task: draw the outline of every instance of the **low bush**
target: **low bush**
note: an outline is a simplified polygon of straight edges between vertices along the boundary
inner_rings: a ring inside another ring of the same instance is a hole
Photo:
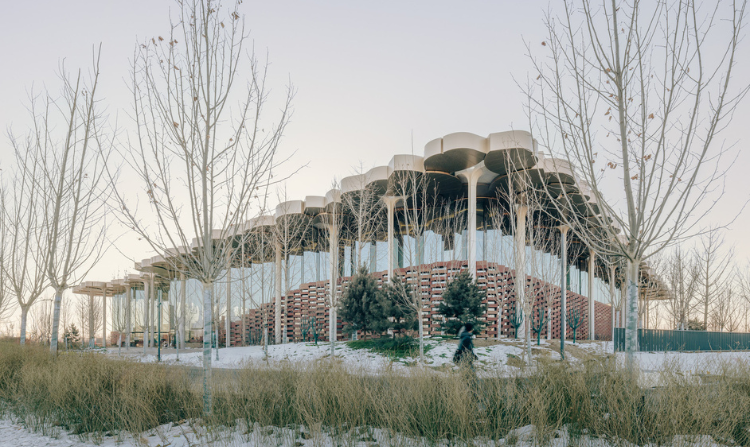
[[[409,356],[414,356],[419,354],[419,344],[417,339],[409,336],[402,336],[400,337],[384,337],[367,340],[361,340],[351,341],[347,343],[350,348],[355,349],[367,349],[392,357],[401,358]]]

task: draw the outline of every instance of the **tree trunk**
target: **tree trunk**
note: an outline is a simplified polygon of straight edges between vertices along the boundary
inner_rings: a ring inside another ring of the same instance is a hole
[[[214,322],[215,340],[216,345],[215,354],[215,359],[218,363],[219,359],[219,344],[220,342],[219,333],[218,310],[219,303],[218,298],[214,292],[214,288],[212,283],[211,288],[211,296],[212,304],[216,304],[211,306],[212,318]],[[215,303],[213,302],[215,299]]]
[[[212,332],[211,327],[212,307],[212,284],[203,283],[203,305],[204,323],[203,346],[203,409],[204,415],[210,415],[212,411],[211,384],[211,340]]]
[[[21,306],[21,316],[20,339],[20,345],[25,345],[26,337],[26,333],[27,321],[29,306]]]
[[[231,261],[231,257],[229,257],[227,269],[227,300],[226,323],[225,345],[228,349],[231,345],[230,337],[231,325],[231,268],[232,270]]]
[[[625,348],[627,355],[628,365],[631,369],[634,365],[635,353],[638,349],[638,288],[639,260],[632,260],[629,265],[628,278],[627,313],[626,321]]]
[[[552,338],[551,336],[552,328],[552,322],[551,305],[547,310],[547,339],[549,342]]]
[[[133,288],[129,286],[127,290],[126,327],[127,325],[126,334],[126,351],[129,351],[130,346],[131,342],[132,322],[132,296],[134,292]]]
[[[54,306],[52,326],[52,332],[50,342],[50,350],[51,354],[57,354],[58,342],[59,323],[61,306],[61,302],[63,289],[61,288],[56,288],[55,291]]]
[[[185,328],[186,324],[186,285],[187,285],[184,272],[179,275],[181,280],[180,303],[180,321],[179,325],[180,329],[180,347],[185,350],[186,332]]]
[[[418,325],[419,337],[419,348],[420,362],[424,363],[424,339],[423,312],[420,304],[420,308],[417,314],[419,319]],[[421,297],[420,300],[421,302]]]

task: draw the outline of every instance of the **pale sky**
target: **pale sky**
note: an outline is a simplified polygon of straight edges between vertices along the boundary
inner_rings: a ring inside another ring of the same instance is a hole
[[[523,112],[524,96],[512,78],[525,79],[529,66],[522,39],[535,43],[544,40],[543,14],[548,2],[474,1],[269,1],[247,0],[241,5],[259,56],[268,52],[271,67],[269,81],[280,95],[289,78],[298,91],[293,103],[294,115],[281,148],[285,153],[298,152],[291,165],[309,165],[288,182],[288,199],[302,199],[306,195],[324,195],[334,178],[349,175],[360,162],[366,168],[387,164],[393,154],[413,152],[421,155],[425,143],[448,133],[466,131],[482,135],[512,129],[527,129],[527,118]],[[101,96],[111,116],[125,120],[130,105],[126,81],[136,40],[168,33],[170,0],[70,0],[4,1],[0,22],[0,123],[22,133],[30,123],[26,112],[27,94],[33,86],[58,91],[57,69],[63,58],[69,70],[90,66],[92,47],[102,42]],[[750,141],[750,100],[740,106],[733,122],[721,137],[728,144],[738,144],[739,155],[727,179],[727,195],[711,217],[713,224],[726,223],[749,198],[747,175],[750,164],[750,151],[743,150]],[[121,253],[113,249],[87,279],[106,281],[132,270],[132,262],[154,255],[130,234],[120,239]],[[735,248],[738,260],[750,259],[750,210],[746,210],[733,224],[726,241]],[[750,50],[746,44],[742,49],[744,60],[737,70],[735,79],[745,83],[750,77]],[[0,164],[6,168],[12,157],[6,135],[0,138]]]

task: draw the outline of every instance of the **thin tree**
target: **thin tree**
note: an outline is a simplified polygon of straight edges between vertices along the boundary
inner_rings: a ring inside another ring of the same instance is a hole
[[[672,327],[678,330],[687,330],[689,318],[693,308],[693,303],[698,293],[699,281],[699,267],[693,253],[684,251],[678,246],[669,256],[664,263],[663,268],[664,272],[663,276],[667,282],[670,290],[670,295],[666,307],[672,321]]]
[[[695,254],[697,265],[697,298],[695,302],[695,306],[704,326],[708,329],[710,325],[711,310],[720,296],[724,295],[732,277],[732,269],[733,249],[724,250],[724,238],[718,229],[710,229],[701,239],[695,250]]]
[[[30,326],[30,340],[39,344],[43,344],[50,340],[52,325],[53,299],[41,299],[31,308],[30,317],[31,322]]]
[[[496,284],[496,296],[498,300],[497,331],[497,340],[501,338],[503,315],[503,309],[511,296],[513,295],[513,290],[511,286],[512,280],[510,270],[513,266],[514,252],[512,238],[506,234],[506,225],[513,225],[514,211],[505,204],[505,196],[502,191],[497,191],[497,200],[491,203],[489,209],[491,224],[494,230],[492,233],[493,237],[488,240],[488,249],[492,261],[508,269],[500,275]]]
[[[347,232],[354,237],[353,243],[354,247],[352,261],[355,270],[366,263],[363,257],[363,251],[366,245],[375,240],[378,234],[382,232],[384,220],[384,205],[380,198],[379,191],[372,185],[361,163],[354,176],[349,178],[355,191],[342,194],[341,198],[346,216],[345,224],[347,228]]]
[[[297,275],[303,276],[304,249],[311,237],[313,221],[309,216],[292,208],[295,202],[289,202],[286,192],[286,186],[278,196],[280,204],[275,209],[283,214],[277,218],[274,228],[274,237],[280,251],[284,279],[282,296],[287,296],[292,289],[292,279]],[[284,335],[281,340],[286,340],[287,329],[285,317],[281,326]],[[286,309],[285,300],[282,300],[282,315],[286,315]],[[293,262],[293,257],[302,258],[300,262]]]
[[[582,324],[584,319],[581,314],[580,310],[576,308],[571,308],[566,313],[566,321],[568,325],[573,331],[573,342],[576,343],[576,336],[577,330]]]
[[[637,348],[638,284],[640,262],[691,234],[715,203],[724,171],[722,166],[725,149],[714,141],[728,123],[737,105],[749,90],[745,84],[737,90],[731,83],[745,21],[746,1],[721,3],[715,8],[703,8],[692,0],[621,3],[614,0],[601,1],[564,1],[561,17],[546,16],[547,37],[541,41],[541,56],[526,43],[535,71],[525,89],[529,99],[530,125],[541,145],[561,155],[585,182],[591,199],[577,205],[581,212],[562,216],[578,230],[583,241],[600,256],[622,256],[628,261],[626,347],[630,361]],[[563,189],[564,206],[572,209],[576,197]],[[615,237],[621,227],[624,238]],[[622,209],[613,207],[609,203],[622,204]],[[604,200],[605,187],[609,201]]]
[[[390,195],[401,198],[399,212],[395,214],[400,229],[399,234],[404,265],[417,267],[417,272],[411,272],[411,276],[419,280],[418,267],[424,263],[425,245],[426,234],[434,215],[441,207],[438,191],[440,187],[437,183],[430,181],[428,176],[412,169],[395,171],[390,180],[388,187]],[[410,295],[402,297],[403,304],[408,305],[417,320],[418,330],[420,360],[424,362],[424,316],[425,300],[420,286],[398,289],[402,291],[408,291]]]
[[[9,280],[5,267],[10,251],[8,247],[7,227],[4,213],[0,215],[0,321],[3,321],[9,312],[11,298]],[[5,197],[6,193],[5,186],[0,177],[0,208],[6,209],[6,201]]]
[[[240,11],[240,0],[226,8],[217,1],[179,0],[176,21],[164,36],[155,36],[137,46],[132,67],[131,86],[136,133],[127,138],[125,159],[141,183],[141,190],[149,204],[148,217],[128,200],[135,195],[131,184],[116,191],[123,220],[178,272],[200,281],[203,287],[204,349],[204,413],[211,413],[210,377],[211,373],[211,321],[213,285],[225,272],[228,256],[235,256],[236,245],[226,243],[253,205],[261,206],[266,192],[258,190],[268,185],[280,141],[288,122],[292,92],[290,87],[276,122],[264,119],[268,95],[266,80],[267,70],[246,47],[248,37]]]
[[[102,167],[103,161],[109,158],[112,143],[106,140],[101,127],[105,118],[100,111],[97,94],[100,54],[100,48],[93,54],[92,73],[86,80],[80,70],[74,77],[61,68],[62,93],[60,99],[53,99],[47,91],[40,99],[42,106],[38,110],[44,111],[33,115],[33,132],[38,141],[34,143],[35,155],[41,161],[42,179],[39,190],[46,205],[41,223],[46,232],[44,245],[49,251],[47,259],[47,273],[49,284],[55,291],[50,344],[50,353],[57,353],[60,315],[63,292],[77,283],[95,266],[105,253],[107,247],[105,215],[110,192],[110,184]]]
[[[7,239],[9,253],[2,265],[3,273],[8,280],[8,284],[21,309],[20,344],[25,345],[29,309],[49,286],[49,278],[47,272],[50,251],[46,244],[48,240],[44,223],[46,203],[41,189],[44,181],[41,163],[39,145],[43,140],[43,136],[33,130],[23,140],[9,132],[10,141],[15,153],[16,164],[19,168],[14,170],[10,203],[2,205],[3,214],[2,218],[8,229]],[[34,101],[32,101],[32,117],[36,115],[33,110]]]

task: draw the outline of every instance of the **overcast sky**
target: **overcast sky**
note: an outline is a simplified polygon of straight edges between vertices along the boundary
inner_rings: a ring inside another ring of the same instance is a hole
[[[253,1],[246,0],[242,6],[258,54],[267,54],[271,63],[270,81],[280,95],[289,79],[295,87],[294,115],[281,147],[286,154],[297,150],[292,165],[308,165],[287,184],[289,199],[326,193],[334,176],[348,176],[360,162],[366,168],[386,164],[395,153],[422,152],[425,142],[452,132],[465,131],[483,135],[504,130],[527,128],[523,95],[512,78],[524,79],[529,68],[522,39],[536,44],[545,38],[542,20],[548,2],[474,1]],[[125,112],[130,106],[126,81],[136,41],[168,33],[171,0],[69,0],[5,1],[0,19],[0,123],[22,132],[29,124],[26,108],[28,91],[45,85],[56,92],[60,85],[55,75],[63,58],[69,70],[90,66],[93,45],[103,43],[100,92],[111,116],[126,120]],[[714,224],[726,223],[749,198],[747,175],[750,164],[750,151],[741,150],[727,180],[728,194],[712,217]],[[130,234],[120,240],[121,251],[113,250],[93,272],[90,280],[108,280],[132,269],[132,262],[154,255]],[[750,106],[746,100],[722,138],[742,149],[750,142]],[[750,257],[750,210],[739,216],[727,237],[741,261]],[[0,141],[0,163],[6,168],[12,155],[5,136]],[[744,83],[750,78],[747,61],[735,75]],[[742,47],[743,56],[750,55],[747,45]]]

